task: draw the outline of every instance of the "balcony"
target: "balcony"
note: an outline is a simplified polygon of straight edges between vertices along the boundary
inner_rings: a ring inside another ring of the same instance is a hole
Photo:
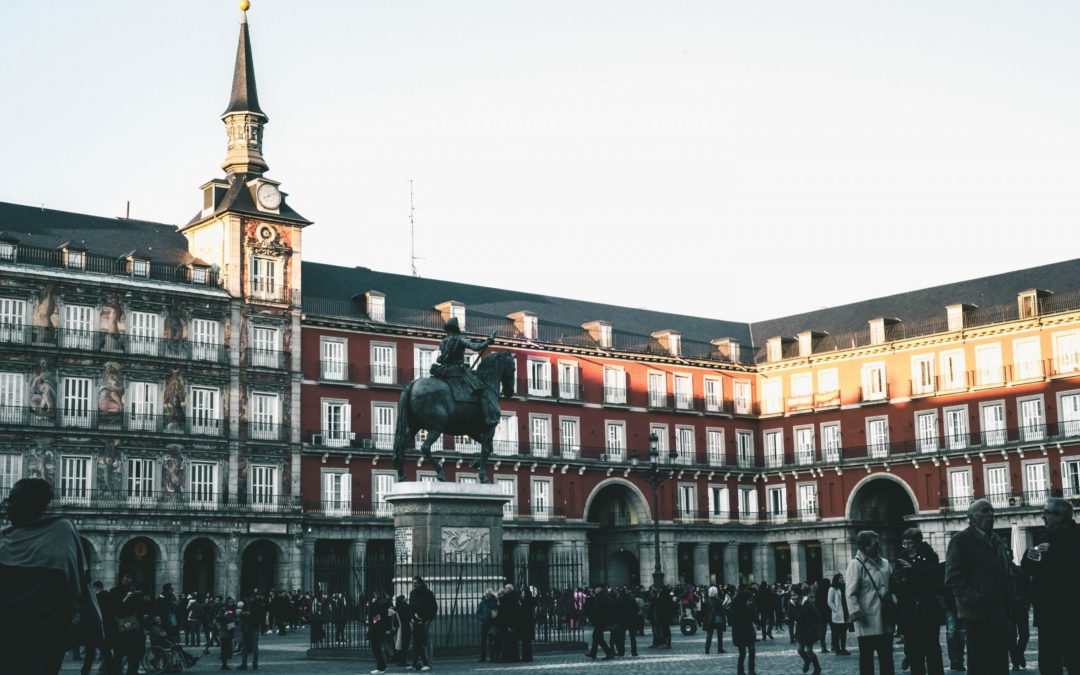
[[[404,369],[397,368],[384,364],[376,364],[367,366],[368,374],[367,382],[373,386],[396,387],[402,386],[406,374]]]
[[[766,512],[766,521],[770,524],[782,524],[787,523],[789,519],[789,515],[786,509],[784,510],[771,510]]]
[[[737,466],[740,468],[750,469],[755,468],[755,459],[752,454],[741,452],[739,452],[737,458]]]
[[[782,453],[765,453],[765,468],[779,468],[784,466],[784,457]]]
[[[274,422],[252,421],[248,425],[248,439],[256,441],[278,442],[283,440],[285,433],[285,429],[284,425]]]
[[[699,407],[695,398],[692,394],[680,393],[674,393],[674,410],[677,412],[697,412]]]
[[[647,394],[647,406],[649,409],[660,410],[669,410],[673,407],[672,402],[672,397],[664,392],[659,392],[650,390]]]
[[[706,517],[697,509],[685,509],[677,506],[673,515],[673,522],[680,523],[706,523],[710,522],[710,518]]]
[[[887,402],[889,399],[889,385],[885,384],[880,387],[865,388],[859,387],[860,396],[859,400],[864,403],[874,403]]]
[[[85,253],[80,271],[129,278],[133,277],[205,287],[218,287],[220,283],[217,271],[203,268],[192,268],[161,262],[149,262],[145,270],[146,274],[140,276],[134,275],[127,259],[91,253]],[[62,250],[32,246],[20,242],[15,249],[14,260],[7,258],[4,262],[53,268],[71,269],[65,262]]]
[[[296,513],[300,511],[300,499],[290,496],[272,495],[247,496],[205,491],[191,492],[167,492],[152,490],[105,490],[70,486],[59,487],[53,504],[62,512],[69,512],[85,510],[104,511],[114,510],[127,513],[134,509],[142,511],[180,513],[196,511],[209,511],[227,513]]]
[[[583,400],[583,387],[579,382],[573,381],[566,382],[560,381],[558,384],[557,393],[558,399],[562,401],[575,401],[579,402]]]
[[[824,409],[838,407],[841,405],[841,393],[839,389],[830,391],[818,393],[814,395],[814,409]]]
[[[525,378],[521,380],[518,388],[519,392],[525,394],[529,397],[534,398],[553,398],[553,384],[552,380]]]
[[[721,511],[713,511],[708,514],[708,522],[714,524],[720,524],[732,522],[735,519],[733,514],[730,511],[725,510]]]
[[[788,397],[786,401],[786,409],[788,413],[807,412],[812,411],[814,407],[814,397],[809,394],[804,395]]]
[[[343,361],[325,360],[320,360],[319,365],[319,380],[323,382],[350,384],[357,382],[355,374],[355,367],[351,364]]]
[[[604,387],[603,392],[604,397],[603,402],[609,405],[616,405],[625,406],[627,403],[627,389],[624,387]]]
[[[247,351],[247,364],[251,367],[274,369],[283,369],[287,367],[289,353],[277,350],[250,348]]]
[[[390,504],[384,501],[368,502],[363,503],[349,499],[327,499],[329,500],[311,501],[306,500],[301,503],[300,508],[305,515],[316,516],[323,516],[336,518],[349,517],[378,518],[392,518],[392,508]]]
[[[741,523],[745,523],[749,524],[758,522],[760,519],[760,514],[756,512],[746,511],[748,512],[738,512],[738,521]]]
[[[909,380],[909,392],[911,397],[927,396],[935,394],[938,390],[938,376],[929,376],[925,379]]]
[[[289,299],[289,289],[283,285],[279,284],[273,279],[262,279],[256,278],[249,281],[249,299],[253,300],[277,303],[286,303]]]
[[[1042,381],[1050,372],[1050,365],[1049,360],[1038,360],[1018,363],[1008,366],[1008,376],[1011,383]]]
[[[561,521],[567,518],[565,509],[561,507],[545,506],[538,506],[534,505],[530,506],[522,507],[512,504],[506,504],[504,507],[504,520],[534,522],[538,522]]]
[[[99,331],[87,331],[61,328],[21,326],[17,327],[6,325],[0,327],[0,345],[17,345],[23,347],[47,349],[51,351],[56,349],[113,354],[122,354],[155,358],[203,361],[224,364],[229,362],[229,347],[214,343],[205,343],[149,337]]]
[[[1080,374],[1080,353],[1070,353],[1054,357],[1052,364],[1052,376],[1062,376],[1074,374]]]
[[[803,508],[797,509],[794,515],[797,520],[803,522],[814,522],[820,519],[820,514],[817,506],[807,506]]]
[[[0,406],[0,424],[40,428],[53,428],[62,429],[71,428],[107,431],[128,431],[215,436],[223,436],[224,422],[199,413],[187,419],[182,411],[177,415],[166,415],[135,413],[103,413],[93,410],[74,408],[42,410],[23,406]]]
[[[712,450],[707,452],[706,460],[709,466],[717,467],[726,466],[726,453],[722,450]]]
[[[722,398],[715,394],[710,395],[706,395],[704,399],[704,411],[707,413],[720,413],[724,412],[724,402]]]

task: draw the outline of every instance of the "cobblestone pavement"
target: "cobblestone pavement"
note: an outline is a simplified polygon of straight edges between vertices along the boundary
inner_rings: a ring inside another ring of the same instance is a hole
[[[671,651],[648,649],[650,638],[640,638],[639,657],[628,656],[610,661],[589,661],[581,652],[540,654],[530,663],[479,663],[473,658],[435,658],[433,673],[495,673],[568,675],[588,671],[601,675],[648,675],[664,673],[736,673],[737,657],[730,642],[730,633],[726,634],[725,647],[727,654],[704,655],[704,638],[701,633],[687,638],[675,632]],[[308,636],[306,630],[283,637],[267,634],[260,642],[260,673],[286,673],[290,675],[356,675],[369,673],[374,667],[373,659],[366,653],[356,659],[310,659],[305,656]],[[758,643],[757,668],[759,675],[793,675],[801,672],[802,663],[786,634],[776,633],[776,639]],[[852,639],[848,646],[852,656],[819,655],[824,674],[853,675],[858,672],[857,650]],[[186,673],[218,672],[220,665],[214,650]],[[1032,628],[1032,638],[1027,651],[1028,673],[1036,673],[1037,630]],[[62,673],[79,673],[79,665],[67,656]],[[895,658],[898,674],[903,645],[897,645]],[[410,669],[390,667],[389,674],[414,672]],[[239,657],[234,657],[230,663],[234,670],[239,664]],[[944,629],[942,629],[942,649],[944,654]]]

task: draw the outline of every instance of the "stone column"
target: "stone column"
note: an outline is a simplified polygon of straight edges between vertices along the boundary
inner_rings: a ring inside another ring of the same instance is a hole
[[[654,548],[651,533],[648,538],[639,543],[638,549],[639,571],[640,583],[647,588],[652,584],[653,574],[655,570],[654,553]]]
[[[773,543],[764,542],[755,544],[754,551],[754,581],[759,582],[766,581],[773,584],[776,580],[775,557],[775,549]]]
[[[808,580],[806,578],[808,573],[807,554],[807,547],[805,542],[797,541],[792,541],[790,544],[791,566],[791,579],[793,583],[797,583]]]
[[[664,583],[670,585],[678,582],[678,545],[674,542],[661,540],[661,559],[664,575]]]
[[[693,582],[699,585],[709,585],[710,581],[709,574],[709,543],[700,542],[694,545],[693,558],[693,573],[694,577]]]
[[[177,531],[168,535],[167,540],[167,546],[169,550],[164,568],[164,578],[158,580],[158,584],[159,588],[154,590],[160,592],[160,587],[167,583],[172,583],[177,594],[182,591],[181,574],[181,569],[183,553],[180,549],[180,536]]]
[[[315,592],[314,583],[315,540],[309,533],[304,538],[302,544],[302,576],[301,590]]]
[[[738,543],[729,543],[724,545],[723,552],[723,563],[724,583],[737,586],[739,585],[739,570],[738,551],[739,547]]]

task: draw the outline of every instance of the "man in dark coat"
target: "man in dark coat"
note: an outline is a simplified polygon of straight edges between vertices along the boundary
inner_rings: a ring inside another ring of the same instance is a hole
[[[428,651],[429,639],[429,627],[438,612],[438,605],[433,593],[426,585],[422,577],[416,575],[413,579],[413,589],[410,593],[409,600],[409,605],[413,613],[412,636],[414,653],[413,658],[413,664],[414,668],[425,671],[432,669]]]
[[[584,611],[586,616],[593,628],[592,638],[590,651],[585,654],[589,659],[595,659],[598,646],[602,649],[605,655],[603,660],[609,660],[613,658],[613,651],[604,638],[605,629],[611,618],[613,608],[611,600],[606,590],[602,587],[597,586],[592,596],[586,600]]]
[[[1061,673],[1063,664],[1070,673],[1080,673],[1080,641],[1077,636],[1080,628],[1080,583],[1076,577],[1080,566],[1080,530],[1073,520],[1073,508],[1067,501],[1051,497],[1045,504],[1042,515],[1046,530],[1038,545],[1026,552],[1022,564],[1022,569],[1032,577],[1032,600],[1034,608],[1034,625],[1039,628],[1039,665],[1041,673]]]
[[[903,550],[898,559],[889,585],[896,593],[898,604],[898,624],[905,638],[904,651],[913,675],[942,675],[944,669],[940,643],[940,625],[944,619],[943,602],[940,595],[941,580],[939,572],[940,567],[938,555],[924,539],[919,528],[910,528],[903,533],[902,540]]]
[[[995,509],[987,499],[973,501],[968,510],[969,526],[952,537],[947,550],[945,582],[955,596],[959,617],[967,626],[968,672],[984,675],[1003,675],[1009,671],[1007,629],[1012,590],[1007,547],[993,531]]]

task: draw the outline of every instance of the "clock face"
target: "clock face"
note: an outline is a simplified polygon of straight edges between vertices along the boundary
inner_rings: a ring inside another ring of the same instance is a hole
[[[264,183],[260,185],[257,191],[257,197],[259,202],[264,208],[271,209],[275,209],[281,204],[281,195],[277,188],[273,185]]]

